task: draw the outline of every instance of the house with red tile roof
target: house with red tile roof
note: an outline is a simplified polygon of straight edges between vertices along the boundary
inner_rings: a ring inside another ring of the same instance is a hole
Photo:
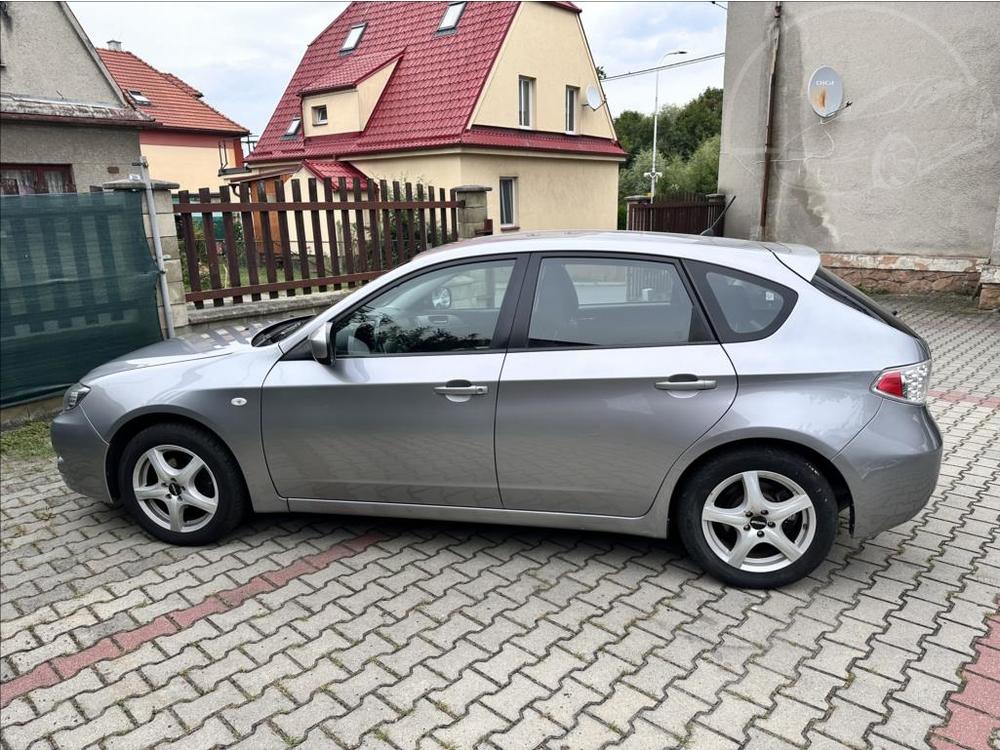
[[[202,93],[173,74],[159,71],[131,52],[123,50],[120,42],[108,41],[108,47],[96,50],[108,71],[136,109],[151,118],[151,126],[140,130],[140,145],[142,153],[147,159],[152,177],[178,183],[182,189],[196,190],[202,187],[216,187],[225,173],[244,172],[241,138],[249,133],[247,129],[219,112],[204,101]]]
[[[615,228],[616,222],[617,172],[625,153],[618,144],[576,5],[568,2],[353,2],[309,45],[247,164],[256,173],[359,174],[374,179],[418,181],[445,188],[476,183],[490,187],[488,210],[496,231],[555,228]]]

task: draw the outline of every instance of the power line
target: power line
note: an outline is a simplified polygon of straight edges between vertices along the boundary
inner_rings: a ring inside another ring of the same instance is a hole
[[[718,0],[710,0],[710,4],[719,8],[725,11],[729,10],[728,9],[727,5],[726,5],[721,2],[716,1]]]
[[[602,82],[642,75],[655,72],[694,64],[724,57],[725,53],[722,52],[697,58],[688,59],[678,62],[665,65],[652,67],[635,71],[605,77]]]

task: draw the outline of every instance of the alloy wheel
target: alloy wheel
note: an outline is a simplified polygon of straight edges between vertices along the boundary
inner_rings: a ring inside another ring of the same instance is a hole
[[[206,462],[189,449],[174,445],[157,445],[144,452],[136,462],[133,474],[132,489],[139,508],[157,525],[175,532],[192,532],[202,528],[212,520],[218,508],[218,485]]]
[[[702,529],[709,546],[718,557],[732,567],[749,572],[768,572],[782,569],[794,563],[807,551],[815,536],[817,521],[812,499],[797,483],[782,474],[766,471],[746,471],[727,478],[712,490],[702,510]]]

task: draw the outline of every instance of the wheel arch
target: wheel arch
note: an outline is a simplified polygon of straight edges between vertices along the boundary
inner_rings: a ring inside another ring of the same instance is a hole
[[[691,461],[683,470],[674,485],[670,495],[668,522],[670,532],[674,529],[677,514],[673,511],[675,504],[684,492],[687,483],[696,471],[721,455],[743,448],[757,448],[768,447],[799,455],[814,463],[831,485],[840,510],[849,509],[853,517],[853,498],[846,480],[840,471],[830,460],[814,449],[801,443],[786,439],[773,437],[756,438],[737,439],[714,446],[704,452]]]
[[[231,456],[239,469],[244,488],[248,487],[246,476],[240,463],[224,439],[214,430],[202,421],[181,413],[156,411],[138,414],[118,425],[109,442],[109,446],[106,452],[104,471],[109,494],[116,503],[121,498],[118,477],[117,466],[127,444],[140,432],[150,426],[169,423],[184,424],[194,427],[210,435],[217,440]]]

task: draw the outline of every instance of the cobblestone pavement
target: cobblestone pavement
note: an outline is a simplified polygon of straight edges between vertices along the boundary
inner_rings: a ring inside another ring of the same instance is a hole
[[[66,490],[50,461],[2,466],[2,744],[5,749],[180,746],[428,748],[757,747],[996,748],[1000,726],[1000,530],[1000,317],[976,312],[957,301],[891,301],[928,338],[936,354],[932,410],[945,434],[946,450],[940,483],[929,505],[916,519],[861,544],[842,531],[827,561],[809,579],[779,591],[753,592],[724,587],[701,573],[673,543],[610,535],[453,524],[426,524],[305,516],[259,518],[214,548],[171,548],[146,538],[120,511],[95,505]]]

